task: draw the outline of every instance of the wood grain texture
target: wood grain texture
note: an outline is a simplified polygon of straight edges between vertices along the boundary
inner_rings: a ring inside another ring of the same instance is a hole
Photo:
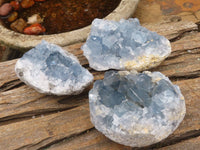
[[[14,66],[17,60],[11,60],[13,61],[9,61],[0,63],[0,71],[1,69],[0,78],[0,87],[1,87],[5,84],[11,82],[9,81],[13,81],[17,79],[15,74],[14,71]],[[8,71],[10,72],[7,72]]]
[[[160,150],[190,150],[188,149],[193,150],[199,150],[200,146],[200,135],[199,137],[193,138],[189,140],[183,141],[174,145],[164,147],[159,149]]]
[[[199,6],[199,1],[193,0],[181,0],[183,1],[177,0],[166,0],[168,1],[162,0],[140,0],[138,6],[134,15],[134,17],[138,17],[142,24],[143,23],[152,23],[165,22],[169,20],[172,21],[182,20],[183,21],[189,21],[198,22],[200,18],[200,13],[199,9],[200,5]]]
[[[64,140],[61,142],[57,144],[51,146],[48,150],[73,150],[77,149],[90,150],[126,150],[131,150],[131,148],[129,147],[124,146],[116,143],[112,141],[107,138],[102,134],[96,130],[94,129],[91,130],[79,136],[72,138],[73,139]]]
[[[170,40],[172,40],[176,38],[180,35],[188,31],[193,31],[194,29],[194,31],[198,29],[196,24],[194,22],[190,21],[179,21],[177,22],[171,22],[161,23],[157,23],[142,24],[143,26],[152,31],[154,31],[158,33],[159,34],[164,36]]]
[[[200,94],[200,78],[195,78],[197,79],[192,79],[179,81],[175,81],[174,84],[176,84],[180,86],[181,90],[184,95],[186,101],[187,113],[183,121],[178,129],[171,135],[168,138],[157,144],[143,148],[136,148],[133,150],[144,150],[142,149],[148,150],[153,147],[160,147],[165,146],[174,142],[174,141],[178,141],[188,137],[188,136],[199,135],[200,135],[200,112],[198,111],[200,106],[199,100]],[[59,149],[65,150],[69,150],[82,149],[86,150],[93,149],[101,150],[101,149],[105,150],[109,149],[118,150],[123,150],[121,149],[127,150],[131,149],[130,147],[126,147],[119,144],[113,142],[94,129],[92,129],[92,130],[83,134],[79,136],[77,136],[61,141],[56,144],[48,148],[51,150],[61,150]]]
[[[89,109],[88,104],[66,111],[55,113],[51,115],[46,116],[42,116],[37,118],[26,121],[23,121],[7,125],[1,126],[0,129],[0,149],[5,150],[19,149],[23,149],[34,150],[40,148],[58,140],[60,140],[71,136],[80,133],[93,127],[91,123],[90,124]]]
[[[17,60],[14,60],[0,63],[0,145],[0,149],[12,150],[15,149],[48,149],[57,150],[64,149],[68,150],[75,149],[124,150],[128,150],[133,148],[123,146],[113,142],[108,139],[96,130],[93,126],[90,121],[88,101],[88,92],[91,87],[85,90],[82,94],[75,96],[48,96],[37,92],[19,81],[14,72],[14,67]],[[152,148],[157,149],[170,144],[173,146],[183,140],[187,141],[191,137],[200,135],[200,114],[199,110],[200,106],[200,59],[199,32],[194,32],[197,28],[197,24],[178,22],[170,24],[170,25],[173,30],[166,29],[166,32],[161,33],[170,39],[176,37],[177,39],[171,41],[172,49],[172,53],[161,65],[151,70],[160,71],[171,78],[174,84],[179,85],[186,100],[187,113],[179,128],[171,135],[166,139],[159,143],[142,149],[148,149]],[[89,67],[88,62],[84,56],[81,47],[83,43],[78,43],[63,48],[77,56],[81,64],[89,70],[94,76],[95,80],[104,78],[103,77],[104,72],[99,72],[95,71]],[[148,26],[153,30],[159,32],[161,27],[157,24]],[[163,25],[163,29],[169,27],[168,25]],[[187,25],[183,28],[181,25]],[[186,31],[192,31],[184,33]]]

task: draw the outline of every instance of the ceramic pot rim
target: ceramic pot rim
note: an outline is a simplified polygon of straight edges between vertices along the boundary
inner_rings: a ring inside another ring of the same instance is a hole
[[[10,47],[12,48],[24,50],[29,49],[41,42],[41,40],[45,40],[51,43],[53,43],[61,46],[65,46],[78,42],[85,41],[90,31],[90,29],[91,25],[87,26],[83,28],[67,32],[57,34],[47,35],[41,35],[37,36],[33,35],[26,35],[15,32],[10,30],[6,28],[2,25],[0,23],[0,43]],[[121,1],[118,7],[112,12],[109,15],[105,17],[105,19],[118,21],[123,18],[126,19],[131,16],[134,12],[136,8],[139,1],[140,0],[121,0]]]

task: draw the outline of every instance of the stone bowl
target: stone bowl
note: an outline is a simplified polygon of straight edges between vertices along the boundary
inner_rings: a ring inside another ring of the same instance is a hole
[[[10,30],[6,28],[0,23],[0,44],[2,44],[9,47],[10,48],[19,50],[23,52],[24,52],[31,48],[35,46],[43,40],[62,46],[66,46],[77,42],[85,41],[90,31],[90,25],[83,28],[82,28],[68,32],[56,34],[48,35],[41,35],[37,36],[33,35],[26,35],[15,32]],[[106,15],[105,19],[118,21],[119,20],[123,18],[126,19],[131,16],[134,12],[136,8],[139,1],[140,0],[121,0],[121,1],[117,8],[111,13],[107,16]]]

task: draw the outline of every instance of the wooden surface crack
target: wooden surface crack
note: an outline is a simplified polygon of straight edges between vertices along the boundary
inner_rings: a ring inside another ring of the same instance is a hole
[[[171,42],[175,42],[186,36],[187,36],[188,33],[195,32],[199,32],[198,29],[199,28],[195,28],[188,30],[184,31],[186,30],[180,31],[180,33],[178,35],[168,40]]]
[[[173,145],[183,141],[186,140],[191,139],[197,137],[199,137],[200,135],[200,130],[192,130],[194,131],[190,131],[183,134],[177,137],[170,138],[170,137],[158,143],[154,144],[153,145],[141,148],[134,148],[131,150],[150,150],[157,149],[165,147],[169,145]]]
[[[39,109],[35,111],[36,110],[32,111],[27,111],[27,112],[15,115],[12,115],[8,117],[0,118],[0,126],[6,125],[8,124],[15,123],[21,121],[23,121],[36,118],[41,117],[47,116],[53,114],[60,112],[66,111],[77,107],[79,106],[74,106],[72,107],[65,108],[53,109],[45,109],[45,112],[43,109],[39,110]]]
[[[97,130],[93,127],[85,131],[81,132],[78,134],[71,135],[70,137],[66,137],[62,139],[56,140],[58,141],[53,141],[53,142],[48,144],[44,146],[39,148],[38,150],[50,149],[48,148],[52,149],[58,145],[59,144],[66,143],[64,142],[69,142],[77,137],[84,135],[94,130]]]
[[[49,137],[45,139],[44,139],[39,142],[34,144],[29,144],[18,148],[15,150],[25,150],[30,149],[30,148],[38,145],[44,142],[49,140],[51,138]]]
[[[14,88],[18,88],[20,86],[25,84],[23,83],[18,79],[17,79],[15,80],[14,80],[7,82],[0,86],[0,92],[4,92],[10,90]]]

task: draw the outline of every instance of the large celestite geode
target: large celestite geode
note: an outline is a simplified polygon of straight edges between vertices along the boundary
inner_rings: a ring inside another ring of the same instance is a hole
[[[91,119],[92,123],[96,126],[94,127],[112,140],[121,144],[133,147],[140,147],[149,145],[158,142],[167,137],[178,127],[180,123],[183,119],[186,113],[185,102],[184,98],[178,86],[172,84],[169,79],[159,72],[152,72],[134,73],[126,71],[116,72],[118,71],[107,71],[104,78],[105,79],[96,81],[93,88],[89,93],[89,99]]]
[[[148,69],[156,66],[160,64],[171,52],[171,48],[170,43],[166,38],[141,26],[140,25],[139,21],[135,18],[136,19],[122,20],[118,22],[105,20],[101,19],[95,19],[92,23],[91,31],[89,36],[86,42],[82,47],[84,54],[88,60],[91,68],[99,71],[111,69],[124,70],[135,70],[140,71]]]
[[[78,94],[84,90],[84,88],[88,86],[93,80],[93,75],[86,69],[81,66],[77,58],[73,55],[64,50],[60,47],[56,45],[45,42],[47,41],[43,41],[34,48],[24,54],[23,57],[18,60],[16,64],[15,69],[17,75],[21,80],[35,89],[39,92],[48,94],[63,95],[71,95]]]

